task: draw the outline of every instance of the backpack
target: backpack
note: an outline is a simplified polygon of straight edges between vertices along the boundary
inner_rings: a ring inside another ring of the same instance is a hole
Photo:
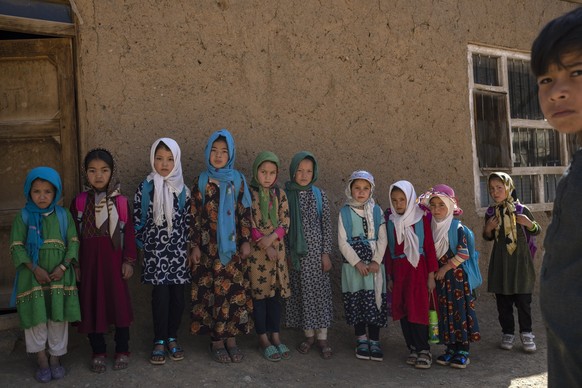
[[[528,232],[525,226],[521,225],[523,231],[526,238],[527,243],[530,251],[532,261],[533,260],[537,251],[536,237]],[[514,203],[516,211],[516,214],[523,214],[523,209],[524,211],[525,206],[518,202]],[[495,209],[493,206],[489,206],[485,214],[490,217],[495,215]]]
[[[469,228],[461,223],[458,219],[453,219],[448,233],[449,237],[449,244],[451,251],[455,254],[457,253],[458,239],[458,227],[463,227],[467,241],[467,248],[469,252],[469,258],[462,263],[461,265],[467,276],[469,286],[471,293],[482,284],[482,277],[479,266],[479,254],[475,247],[475,239],[473,231]]]
[[[127,197],[120,195],[114,197],[115,201],[115,205],[119,216],[119,221],[121,237],[121,249],[123,249],[124,243],[124,237],[125,225],[127,224],[129,217],[129,206],[128,202]],[[82,218],[85,208],[88,196],[88,192],[85,191],[80,193],[75,199],[76,219],[79,226],[79,234],[82,235]]]
[[[388,239],[388,247],[390,251],[392,259],[397,259],[405,257],[404,253],[403,255],[395,256],[395,252],[396,240],[394,234],[394,223],[388,219],[389,214],[386,212],[386,219]],[[424,255],[423,243],[424,245],[424,221],[422,217],[414,226],[415,232],[418,238],[419,242],[419,251],[420,255]]]
[[[352,221],[352,212],[349,205],[344,205],[341,209],[340,213],[343,225],[345,229],[348,243],[350,243],[353,241],[352,230],[353,226]],[[381,208],[377,205],[374,206],[373,214],[375,234],[375,240],[377,240],[380,226],[383,220],[382,217],[382,212]],[[367,239],[364,240],[368,241]]]

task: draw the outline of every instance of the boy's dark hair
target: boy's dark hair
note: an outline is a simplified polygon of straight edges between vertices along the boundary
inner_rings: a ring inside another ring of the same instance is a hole
[[[155,154],[158,150],[163,148],[165,150],[169,152],[171,152],[171,149],[162,141],[160,141],[156,147],[156,148],[154,152]]]
[[[89,163],[94,160],[101,160],[105,162],[113,172],[114,167],[114,163],[112,155],[107,151],[103,149],[94,149],[87,154],[84,161],[84,165],[85,171],[87,171]]]
[[[555,64],[562,67],[561,57],[565,54],[575,52],[582,53],[582,7],[579,7],[549,22],[541,31],[533,43],[531,51],[531,68],[533,73],[536,77],[547,73],[550,65]]]

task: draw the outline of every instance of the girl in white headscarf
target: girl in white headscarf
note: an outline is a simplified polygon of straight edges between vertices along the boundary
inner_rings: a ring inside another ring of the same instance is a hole
[[[433,293],[435,286],[434,273],[438,270],[438,266],[430,223],[430,219],[424,213],[416,203],[416,193],[411,183],[407,181],[398,181],[390,186],[390,208],[386,212],[387,224],[388,246],[385,257],[386,272],[388,280],[388,288],[393,292],[392,311],[393,320],[400,320],[403,333],[410,354],[405,362],[421,369],[431,368],[432,360],[428,338],[428,327],[429,293]]]

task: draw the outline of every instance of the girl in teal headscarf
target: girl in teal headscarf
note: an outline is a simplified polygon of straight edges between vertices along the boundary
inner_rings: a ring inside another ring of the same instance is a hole
[[[56,204],[61,196],[62,189],[60,177],[54,169],[47,167],[37,167],[28,173],[23,191],[27,202],[24,208],[16,217],[12,226],[10,241],[10,250],[17,273],[14,292],[14,300],[25,335],[27,353],[36,353],[39,367],[36,373],[36,379],[40,382],[48,382],[52,379],[62,379],[66,372],[60,364],[59,357],[67,353],[68,335],[68,322],[80,321],[80,311],[75,273],[71,266],[77,262],[79,246],[75,225],[70,212]]]
[[[329,203],[326,193],[312,184],[318,179],[318,166],[315,157],[307,151],[301,151],[293,157],[290,167],[290,179],[285,186],[289,202],[291,221],[288,239],[292,262],[292,268],[290,272],[291,294],[286,307],[287,326],[303,328],[306,339],[297,346],[299,353],[306,354],[315,342],[316,335],[322,358],[327,359],[332,357],[332,350],[327,341],[327,329],[331,324],[333,314],[331,288],[329,273],[331,266],[330,254],[332,246],[331,224]]]
[[[205,160],[207,168],[194,182],[192,190],[192,213],[194,220],[191,232],[190,244],[193,248],[190,257],[193,269],[191,329],[192,333],[211,336],[211,354],[218,363],[240,362],[244,356],[237,346],[235,336],[249,333],[253,326],[251,317],[252,311],[252,301],[250,293],[247,258],[250,253],[251,223],[251,198],[244,176],[234,168],[235,152],[234,139],[228,130],[222,129],[211,135],[205,150]]]

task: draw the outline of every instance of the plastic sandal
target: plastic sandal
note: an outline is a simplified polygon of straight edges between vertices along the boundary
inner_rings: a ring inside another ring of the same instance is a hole
[[[370,359],[374,361],[383,361],[383,352],[380,346],[380,341],[375,341],[371,340],[369,341],[370,347]]]
[[[229,353],[230,358],[233,363],[239,363],[243,360],[244,356],[244,355],[238,346],[234,346],[232,347],[227,349],[228,355]]]
[[[210,343],[209,350],[214,361],[221,363],[230,363],[231,359],[229,354],[227,350],[223,347],[214,349]]]
[[[445,366],[449,366],[453,357],[454,357],[455,353],[452,349],[447,349],[444,354],[441,355],[437,357],[436,362],[437,364]]]
[[[280,343],[282,344],[277,345],[277,348],[279,353],[282,360],[289,360],[291,357],[291,352],[289,348],[284,344]]]
[[[333,351],[331,347],[328,344],[327,340],[318,340],[318,346],[320,350],[320,354],[323,359],[326,360],[331,359],[333,355]]]
[[[410,353],[406,360],[406,364],[411,365],[415,365],[418,358],[418,353],[417,353],[414,351],[410,351]]]
[[[168,353],[170,358],[175,361],[179,361],[184,359],[184,352],[182,348],[177,344],[177,339],[175,338],[168,338],[167,343]],[[175,343],[173,347],[170,346],[171,343]]]
[[[160,346],[164,347],[166,341],[162,340],[157,340],[159,341],[154,341],[154,350],[152,350],[149,360],[151,364],[156,365],[162,365],[166,363],[166,350],[156,349],[155,346]]]
[[[54,380],[58,380],[64,378],[66,372],[64,367],[60,365],[56,366],[52,366],[50,367],[52,379]]]
[[[125,353],[116,353],[115,358],[113,365],[113,370],[120,370],[128,368],[129,364],[129,354]]]
[[[106,356],[103,354],[94,354],[92,359],[91,366],[91,371],[95,373],[104,373],[106,370]]]
[[[304,341],[297,345],[297,351],[302,354],[306,354],[309,353],[310,349],[314,345],[315,341],[314,337],[307,337]]]
[[[415,364],[415,368],[422,369],[428,369],[431,367],[432,363],[432,356],[429,350],[423,350],[421,351],[420,351],[417,359]]]
[[[364,360],[369,360],[370,358],[370,352],[369,341],[366,339],[357,339],[356,342],[356,358]]]
[[[50,368],[39,368],[36,372],[35,377],[38,382],[43,383],[47,383],[51,381],[52,377]]]
[[[276,362],[280,361],[281,360],[281,356],[278,349],[273,345],[271,345],[263,349],[263,357],[269,361]]]
[[[461,369],[465,369],[466,367],[470,362],[469,358],[468,357],[468,352],[463,351],[459,351],[459,352],[455,354],[450,363],[450,366],[454,368]]]

